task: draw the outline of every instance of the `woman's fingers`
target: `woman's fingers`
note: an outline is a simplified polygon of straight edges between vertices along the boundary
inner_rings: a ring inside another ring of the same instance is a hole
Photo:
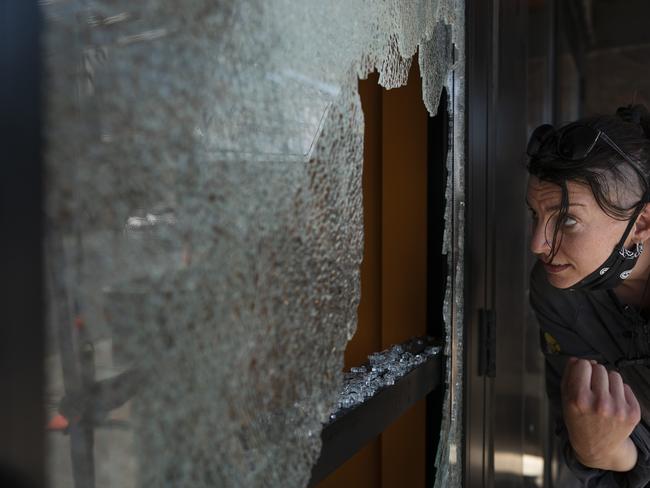
[[[604,366],[597,364],[592,365],[591,382],[591,389],[594,394],[601,398],[605,397],[609,397],[610,390],[609,389],[609,376]]]
[[[567,364],[564,374],[564,387],[568,390],[575,392],[590,387],[592,370],[592,367],[588,361],[580,359]]]
[[[618,402],[626,402],[625,397],[624,384],[621,376],[617,371],[613,371],[609,373],[609,392],[613,399]]]
[[[636,417],[636,412],[640,412],[640,407],[635,395],[629,386],[623,382],[621,375],[617,371],[608,372],[606,368],[592,360],[572,359],[567,362],[561,385],[563,402],[566,406],[570,405],[583,413],[596,411],[603,416],[621,412],[621,408],[625,411],[631,412],[632,417]]]
[[[631,414],[635,419],[635,424],[640,421],[640,406],[638,401],[630,386],[624,383],[624,395],[626,403],[629,405]]]
[[[572,404],[580,410],[584,411],[589,408],[591,401],[591,384],[592,366],[588,361],[579,359],[567,363],[563,376],[561,388],[563,401]]]

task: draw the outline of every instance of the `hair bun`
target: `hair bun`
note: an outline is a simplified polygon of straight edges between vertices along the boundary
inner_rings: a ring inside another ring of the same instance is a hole
[[[637,124],[641,126],[647,138],[650,138],[650,114],[645,106],[641,104],[633,105],[630,104],[626,107],[619,107],[615,114],[625,121]]]

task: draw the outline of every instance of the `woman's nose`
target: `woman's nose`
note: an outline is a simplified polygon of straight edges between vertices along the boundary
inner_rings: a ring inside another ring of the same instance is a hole
[[[545,232],[545,228],[540,221],[535,221],[532,226],[532,233],[530,243],[530,249],[532,253],[538,255],[543,254],[547,254],[550,250],[550,245],[546,237]]]

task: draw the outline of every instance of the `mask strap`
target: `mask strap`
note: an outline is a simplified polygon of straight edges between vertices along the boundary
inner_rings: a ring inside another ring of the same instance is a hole
[[[624,247],[625,241],[629,235],[635,223],[637,218],[640,214],[644,206],[639,206],[635,211],[633,215],[630,219],[628,224],[619,242],[616,247],[618,249],[623,249]]]

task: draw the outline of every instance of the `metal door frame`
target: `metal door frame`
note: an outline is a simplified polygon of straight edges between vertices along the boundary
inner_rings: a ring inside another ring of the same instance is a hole
[[[527,250],[524,233],[526,218],[524,201],[526,177],[523,154],[526,140],[526,121],[527,3],[522,0],[466,0],[467,74],[467,143],[466,188],[467,202],[465,288],[465,313],[466,321],[464,426],[465,430],[465,487],[523,486],[523,377],[524,363],[522,326],[526,311],[525,291],[527,287]],[[481,321],[482,311],[491,312],[495,318],[496,348],[486,356],[496,357],[495,377],[479,373],[479,356],[483,347],[479,338],[491,336],[484,330],[490,322]]]

